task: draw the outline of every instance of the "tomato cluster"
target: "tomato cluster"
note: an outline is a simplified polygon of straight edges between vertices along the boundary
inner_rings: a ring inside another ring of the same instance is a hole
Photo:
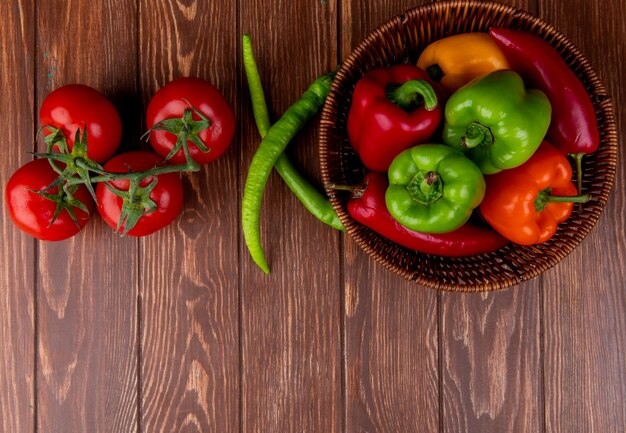
[[[72,84],[61,87],[50,93],[42,103],[39,115],[48,151],[37,155],[41,158],[26,163],[13,174],[6,185],[5,199],[10,217],[19,229],[38,239],[54,241],[66,239],[78,233],[87,223],[94,205],[106,223],[120,233],[135,236],[148,235],[172,223],[181,211],[183,204],[183,188],[179,172],[194,171],[220,156],[228,147],[234,135],[236,123],[233,111],[219,91],[207,81],[197,78],[186,77],[169,82],[154,95],[148,106],[146,119],[150,143],[153,151],[132,151],[115,155],[122,140],[122,125],[119,114],[112,103],[96,89],[78,84]]]

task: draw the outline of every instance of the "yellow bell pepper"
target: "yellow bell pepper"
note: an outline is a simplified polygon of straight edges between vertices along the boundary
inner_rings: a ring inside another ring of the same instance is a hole
[[[427,71],[430,77],[444,88],[449,95],[475,78],[485,75],[496,70],[510,69],[509,65],[499,48],[487,33],[464,33],[447,37],[436,41],[425,48],[418,59],[417,66]]]

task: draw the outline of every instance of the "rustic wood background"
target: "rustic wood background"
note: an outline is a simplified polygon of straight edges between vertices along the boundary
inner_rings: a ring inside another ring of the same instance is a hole
[[[11,173],[31,158],[40,103],[51,90],[74,81],[95,87],[111,98],[124,117],[124,149],[137,148],[150,95],[172,78],[190,75],[206,78],[220,88],[236,111],[241,127],[228,153],[198,174],[185,177],[185,211],[171,227],[144,239],[120,238],[96,217],[80,235],[61,243],[40,243],[19,232],[10,222],[2,202],[0,260],[0,432],[75,432],[326,432],[554,432],[609,433],[626,431],[625,162],[620,154],[619,175],[608,206],[593,232],[568,258],[537,279],[503,292],[481,295],[443,294],[403,281],[374,263],[349,237],[324,226],[307,213],[275,174],[270,180],[263,206],[263,237],[273,272],[267,278],[253,265],[244,246],[239,221],[241,195],[247,168],[259,141],[253,121],[240,56],[241,33],[251,32],[272,115],[279,116],[317,75],[334,68],[369,31],[387,19],[423,2],[414,0],[89,0],[4,0],[0,2],[0,94],[2,105],[3,156],[0,160],[0,183],[3,189]],[[614,98],[620,129],[626,131],[625,0],[509,0],[557,26],[588,56]],[[319,184],[315,122],[300,135],[289,151],[299,166]]]

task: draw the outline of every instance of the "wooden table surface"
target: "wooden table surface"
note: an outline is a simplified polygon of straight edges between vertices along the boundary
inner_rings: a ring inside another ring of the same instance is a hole
[[[248,166],[259,140],[252,118],[240,53],[242,32],[251,32],[272,116],[279,116],[320,73],[333,69],[370,30],[392,16],[421,3],[417,0],[204,0],[3,0],[0,4],[1,79],[3,155],[0,159],[0,180],[3,190],[11,173],[31,158],[41,102],[51,90],[74,81],[98,88],[112,100],[123,116],[124,149],[138,148],[148,98],[165,83],[179,76],[200,76],[215,83],[235,109],[240,125],[229,152],[199,173],[183,177],[186,193],[183,213],[172,226],[148,238],[120,238],[97,217],[73,239],[58,243],[38,242],[19,232],[11,223],[2,202],[0,257],[0,425],[1,433],[188,432],[505,432],[622,433],[626,431],[626,259],[625,234],[626,190],[623,157],[609,204],[592,233],[562,263],[532,281],[498,293],[471,295],[440,293],[403,281],[371,260],[348,236],[331,230],[308,214],[275,174],[271,176],[263,204],[263,239],[273,273],[265,277],[251,261],[243,242],[239,220],[242,190]],[[626,131],[625,0],[510,0],[512,4],[539,15],[567,34],[592,62],[616,103],[619,129]],[[288,149],[297,165],[320,186],[316,119]]]

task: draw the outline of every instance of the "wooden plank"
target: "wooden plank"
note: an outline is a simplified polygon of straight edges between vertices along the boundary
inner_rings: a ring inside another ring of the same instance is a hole
[[[185,199],[183,212],[171,226],[152,236],[142,239],[140,245],[141,310],[142,332],[141,343],[142,421],[141,430],[148,432],[236,432],[239,424],[238,237],[238,148],[236,139],[229,150],[217,160],[204,167],[201,172],[184,176]],[[140,7],[140,86],[146,108],[151,96],[162,86],[173,79],[183,76],[197,76],[212,82],[235,109],[238,104],[238,61],[237,2],[182,2],[170,0],[152,1],[144,0]]]
[[[434,432],[439,430],[438,317],[437,293],[405,281],[390,273],[370,258],[347,236],[344,244],[345,290],[343,299],[345,328],[344,336],[345,352],[345,432]],[[397,0],[387,0],[378,2],[342,1],[341,18],[341,58],[346,58],[354,46],[373,29],[388,19],[424,2]]]
[[[3,264],[0,268],[0,380],[0,432],[29,432],[34,430],[35,410],[35,357],[34,352],[35,330],[35,300],[34,267],[35,241],[14,226],[6,210],[6,205],[3,194],[0,216],[1,237],[0,254]],[[34,134],[33,118],[34,92],[34,32],[31,24],[34,19],[34,0],[22,0],[0,2],[0,35],[2,58],[0,65],[0,97],[5,105],[0,121],[0,128],[4,131],[6,143],[0,163],[0,186],[4,189],[12,173],[32,158],[26,153],[33,150]]]
[[[459,295],[445,294],[443,298],[442,319],[443,395],[444,431],[457,432],[479,431],[484,432],[540,432],[543,426],[542,405],[539,310],[541,305],[540,280],[521,285],[500,293],[476,295]]]
[[[570,256],[546,275],[544,309],[545,341],[546,432],[626,432],[626,270],[625,222],[624,218],[626,182],[623,153],[620,151],[616,181],[609,203],[593,231]],[[626,130],[625,104],[626,96],[622,80],[626,73],[623,63],[619,59],[626,57],[626,44],[623,38],[626,26],[621,18],[623,14],[623,2],[617,1],[599,3],[575,0],[566,4],[555,1],[540,3],[541,15],[568,36],[583,52],[599,74],[613,100],[618,116],[618,131]]]
[[[345,316],[345,371],[346,405],[345,416],[346,432],[398,432],[438,431],[439,413],[437,296],[435,292],[401,280],[365,256],[353,241],[347,241],[345,249],[346,283],[344,300]]]
[[[543,429],[543,408],[541,374],[541,359],[540,318],[542,278],[541,277],[499,293],[479,295],[444,294],[442,298],[441,322],[442,332],[443,431],[448,432],[537,432]],[[506,3],[536,14],[537,2],[532,0],[511,0]]]
[[[96,214],[84,231],[68,241],[40,244],[37,279],[38,283],[39,338],[38,343],[38,426],[40,432],[134,432],[137,428],[137,377],[136,340],[137,244],[133,238],[119,238]],[[53,0],[38,3],[35,25],[37,29],[37,108],[50,91],[65,84],[78,83],[89,85],[101,91],[126,113],[129,107],[137,107],[136,86],[136,8],[134,2],[119,0],[100,2],[80,0],[63,1]],[[137,141],[136,127],[130,122],[124,124],[125,140],[132,143]],[[124,121],[137,120],[126,116]]]
[[[265,191],[261,217],[263,243],[271,270],[271,275],[264,275],[251,260],[246,247],[242,246],[242,283],[241,287],[242,343],[242,432],[341,432],[340,273],[339,234],[312,217],[291,194],[278,176],[273,174]],[[336,67],[336,2],[315,0],[292,2],[272,0],[264,2],[241,2],[241,31],[251,34],[270,109],[274,120],[296,101],[316,77]],[[290,150],[296,164],[321,187],[317,153],[317,116],[293,142]],[[243,184],[251,159],[259,144],[258,134],[252,118],[248,91],[242,90],[241,180]]]

